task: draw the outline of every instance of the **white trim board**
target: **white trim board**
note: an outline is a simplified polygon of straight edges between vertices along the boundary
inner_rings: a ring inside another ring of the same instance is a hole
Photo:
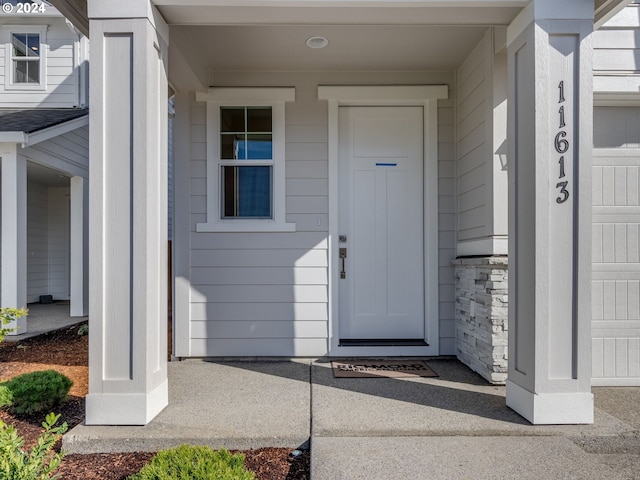
[[[448,85],[413,85],[411,86],[318,86],[318,100],[328,100],[328,161],[329,183],[329,328],[328,350],[330,356],[399,356],[406,355],[435,356],[439,355],[438,242],[438,230],[427,226],[438,225],[438,162],[437,99],[448,99]],[[422,106],[424,114],[424,196],[425,288],[425,341],[430,345],[423,347],[339,347],[339,288],[335,279],[339,270],[338,261],[338,232],[339,191],[338,178],[339,150],[338,146],[339,130],[338,114],[340,106]]]
[[[460,256],[484,255],[488,256],[495,255],[508,255],[508,239],[506,235],[497,235],[489,237],[462,241],[458,241],[457,246],[457,255]]]

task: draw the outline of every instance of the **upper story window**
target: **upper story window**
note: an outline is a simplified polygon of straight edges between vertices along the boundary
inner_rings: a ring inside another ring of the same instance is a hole
[[[11,38],[12,52],[11,61],[13,64],[13,84],[23,83],[40,84],[40,35],[37,33],[12,33]]]
[[[46,50],[45,46],[46,26],[19,26],[7,25],[2,28],[5,34],[5,58],[7,59],[5,71],[5,88],[17,90],[46,90],[45,65],[45,58]]]
[[[197,101],[207,101],[207,222],[197,224],[197,232],[217,231],[295,231],[295,224],[285,222],[285,101],[294,101],[295,93],[294,88],[211,88],[207,94],[197,94]]]

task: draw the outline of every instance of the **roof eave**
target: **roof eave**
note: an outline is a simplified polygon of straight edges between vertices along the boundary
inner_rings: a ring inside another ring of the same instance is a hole
[[[22,148],[32,146],[58,136],[88,125],[89,121],[89,114],[33,132],[17,131],[0,131],[0,143],[10,143],[21,144]]]
[[[24,145],[27,140],[27,136],[25,132],[17,131],[12,131],[10,132],[0,132],[0,143],[18,143]]]

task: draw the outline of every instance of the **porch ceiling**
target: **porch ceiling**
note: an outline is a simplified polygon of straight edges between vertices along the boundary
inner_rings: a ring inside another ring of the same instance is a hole
[[[486,27],[470,27],[399,25],[307,25],[303,26],[275,25],[255,26],[186,26],[172,27],[171,34],[173,40],[180,38],[181,52],[187,44],[198,52],[196,57],[201,65],[212,70],[267,70],[326,71],[363,70],[368,71],[391,70],[449,70],[457,67],[485,33]],[[325,36],[329,41],[328,47],[320,49],[309,49],[304,42],[311,36]]]
[[[29,181],[44,185],[51,187],[69,187],[70,183],[69,177],[57,171],[30,161],[27,161],[27,178]]]

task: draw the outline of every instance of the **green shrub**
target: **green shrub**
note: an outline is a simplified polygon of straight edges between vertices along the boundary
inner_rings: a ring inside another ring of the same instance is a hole
[[[63,422],[62,426],[54,427],[60,416],[49,413],[42,425],[46,429],[39,437],[36,445],[29,451],[23,451],[24,439],[18,435],[13,426],[8,426],[0,420],[0,478],[10,480],[42,480],[59,478],[53,473],[59,465],[64,455],[63,453],[54,454],[52,450],[58,436],[63,434],[67,429],[67,424]]]
[[[10,389],[4,385],[0,384],[0,408],[11,405],[13,397],[12,393]]]
[[[129,476],[126,480],[255,480],[255,475],[244,467],[244,454],[230,454],[225,448],[217,451],[208,447],[183,445],[182,446],[162,451],[155,455],[151,462],[140,470],[137,474]]]
[[[50,410],[55,407],[66,401],[68,393],[73,383],[68,377],[54,370],[48,370],[28,373],[18,376],[2,384],[11,391],[12,399],[9,409],[13,412],[19,414],[30,414]]]
[[[28,310],[24,308],[20,309],[11,308],[7,307],[2,307],[4,308],[0,308],[0,343],[7,334],[15,329],[10,329],[4,328],[2,326],[10,323],[14,321],[18,318],[28,315]]]

